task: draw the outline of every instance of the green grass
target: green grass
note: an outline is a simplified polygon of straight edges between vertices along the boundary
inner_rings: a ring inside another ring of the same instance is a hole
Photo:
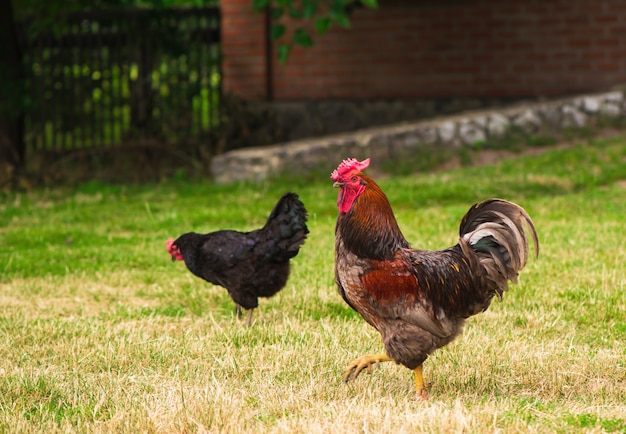
[[[456,243],[459,220],[472,203],[488,197],[503,197],[524,205],[536,223],[541,243],[541,256],[529,264],[501,303],[495,302],[488,311],[469,320],[463,335],[425,362],[425,377],[434,383],[430,401],[416,401],[411,371],[389,363],[349,384],[341,383],[342,372],[353,358],[382,348],[379,335],[341,301],[333,281],[333,253],[336,192],[326,174],[318,179],[291,177],[255,185],[218,186],[207,182],[170,181],[148,186],[114,186],[90,183],[75,189],[48,189],[2,196],[0,209],[0,432],[356,432],[557,432],[626,432],[626,139],[622,137],[545,151],[487,166],[409,176],[374,174],[388,195],[403,230],[415,247],[437,249]],[[224,290],[195,279],[180,262],[172,263],[165,250],[165,239],[190,230],[251,229],[261,226],[275,201],[287,189],[298,192],[309,210],[311,233],[299,256],[293,260],[293,272],[286,288],[275,297],[262,300],[249,330],[235,320],[233,304]],[[328,161],[328,173],[339,163]]]

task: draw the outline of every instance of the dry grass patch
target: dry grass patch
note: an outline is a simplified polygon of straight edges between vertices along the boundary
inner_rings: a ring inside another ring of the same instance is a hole
[[[337,433],[372,432],[427,433],[626,432],[626,271],[626,191],[621,185],[626,168],[626,142],[622,140],[549,151],[489,166],[410,177],[387,177],[380,182],[392,201],[403,230],[416,247],[436,249],[454,244],[460,218],[473,202],[488,196],[506,197],[525,206],[535,221],[542,245],[540,259],[530,261],[517,284],[486,312],[469,320],[463,335],[425,362],[425,377],[434,383],[430,402],[416,401],[411,371],[389,363],[349,384],[341,382],[343,371],[352,358],[382,349],[379,334],[349,309],[337,294],[332,273],[336,193],[329,182],[226,187],[174,183],[135,189],[92,185],[80,192],[40,192],[10,197],[1,205],[0,269],[0,432],[112,432]],[[204,284],[166,256],[164,239],[188,229],[253,228],[264,220],[274,202],[287,188],[298,192],[309,209],[311,234],[294,265],[288,286],[271,300],[261,300],[252,328],[245,328],[234,318],[234,306],[224,289]]]

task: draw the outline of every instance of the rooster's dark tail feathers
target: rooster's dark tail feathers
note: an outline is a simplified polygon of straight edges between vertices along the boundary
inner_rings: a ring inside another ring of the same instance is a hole
[[[529,227],[534,243],[536,256],[539,254],[539,245],[536,230],[530,217],[524,209],[516,204],[505,200],[497,199],[489,199],[472,206],[463,219],[460,226],[461,246],[466,256],[477,256],[480,263],[486,272],[486,277],[499,298],[508,287],[508,281],[516,282],[519,271],[525,266],[528,258],[529,250],[525,227]],[[467,251],[471,249],[474,255]]]

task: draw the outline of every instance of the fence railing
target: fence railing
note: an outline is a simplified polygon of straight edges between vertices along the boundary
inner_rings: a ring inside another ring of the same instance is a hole
[[[150,138],[165,143],[180,143],[206,133],[219,122],[220,74],[219,25],[220,17],[218,7],[201,9],[125,10],[75,13],[68,16],[62,27],[29,39],[23,31],[22,42],[26,70],[28,99],[26,103],[25,139],[28,150],[66,150],[119,145],[128,141]]]

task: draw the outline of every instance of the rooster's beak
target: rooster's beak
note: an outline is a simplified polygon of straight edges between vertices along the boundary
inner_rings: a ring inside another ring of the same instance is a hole
[[[334,182],[333,185],[334,188],[339,188],[343,187],[344,184],[340,182],[336,181],[338,182]]]

